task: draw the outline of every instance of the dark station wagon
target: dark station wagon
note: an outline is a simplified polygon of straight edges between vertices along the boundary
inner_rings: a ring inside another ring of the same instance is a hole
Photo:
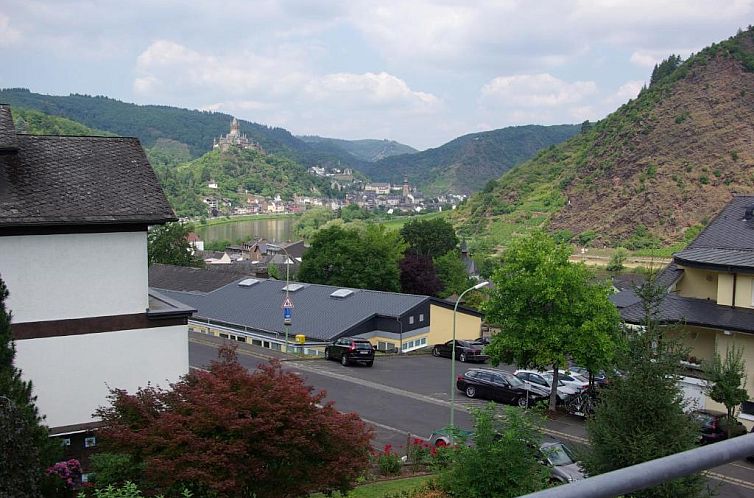
[[[372,367],[374,360],[374,348],[368,340],[349,337],[343,337],[326,346],[325,351],[325,359],[339,361],[344,366],[354,363],[364,364],[368,367]]]
[[[483,351],[484,345],[474,341],[460,340],[456,340],[455,355],[458,360],[462,362],[473,361],[480,362],[484,362],[489,358]],[[452,352],[453,342],[452,340],[442,344],[437,344],[433,346],[432,352],[433,356],[439,357],[440,356],[450,358],[452,357]]]

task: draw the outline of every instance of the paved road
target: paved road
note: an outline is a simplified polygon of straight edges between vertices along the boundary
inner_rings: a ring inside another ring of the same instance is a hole
[[[333,401],[339,410],[356,412],[375,429],[375,446],[380,447],[389,442],[399,450],[405,446],[407,438],[412,435],[426,437],[435,429],[448,424],[450,409],[450,360],[422,355],[397,358],[378,358],[372,368],[355,366],[343,367],[339,363],[320,360],[285,360],[283,365],[303,377],[307,383],[327,392],[327,399]],[[715,468],[708,472],[710,485],[716,489],[719,496],[730,498],[754,497],[754,466],[742,461]],[[562,416],[548,422],[546,432],[555,437],[577,443],[586,443],[583,420],[575,417]],[[189,351],[191,367],[204,368],[216,357],[216,347],[222,340],[190,333]],[[456,424],[462,427],[471,427],[471,418],[466,410],[471,406],[482,406],[485,401],[468,399],[461,392],[456,392]],[[251,369],[267,361],[268,351],[241,345],[238,351],[240,363]],[[460,374],[475,366],[456,362],[456,371]],[[287,358],[285,354],[277,354],[282,358]]]

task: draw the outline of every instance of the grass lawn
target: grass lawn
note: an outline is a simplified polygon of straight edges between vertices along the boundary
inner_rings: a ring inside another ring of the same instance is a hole
[[[414,490],[433,477],[429,475],[376,482],[357,487],[347,495],[350,498],[381,498],[390,493],[399,493],[403,491],[407,491]],[[324,498],[325,495],[318,493],[310,496],[310,498]],[[343,496],[337,493],[332,496],[337,497]]]

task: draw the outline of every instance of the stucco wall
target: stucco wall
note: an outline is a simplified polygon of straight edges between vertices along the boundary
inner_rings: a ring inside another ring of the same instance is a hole
[[[719,330],[699,327],[686,326],[677,331],[672,331],[668,332],[669,337],[674,337],[690,348],[689,356],[694,356],[700,361],[710,360],[715,350],[716,336],[719,332]]]
[[[691,268],[684,267],[684,275],[678,283],[676,287],[679,295],[686,297],[717,300],[718,278],[717,273]]]
[[[165,327],[16,341],[16,365],[22,370],[24,378],[32,380],[39,410],[47,417],[47,426],[56,427],[94,421],[92,414],[96,408],[105,404],[109,387],[126,389],[131,392],[150,383],[166,387],[188,371],[188,346],[186,325]]]
[[[147,241],[145,232],[126,232],[121,233],[38,235],[0,237],[0,273],[11,294],[6,304],[13,313],[14,323],[139,313],[144,312],[148,306]]]
[[[429,345],[447,342],[452,339],[453,315],[453,310],[432,304],[430,307],[430,332],[428,338]],[[456,315],[456,339],[475,339],[479,337],[481,333],[481,318],[463,313],[459,311]]]
[[[733,332],[729,335],[724,334],[721,330],[716,335],[716,350],[724,360],[728,348],[735,346],[743,349],[743,359],[745,362],[747,371],[746,388],[749,394],[749,399],[754,399],[754,338],[751,334]],[[716,405],[713,409],[724,410],[723,405]],[[710,400],[709,403],[715,403]],[[710,404],[709,407],[713,408]]]

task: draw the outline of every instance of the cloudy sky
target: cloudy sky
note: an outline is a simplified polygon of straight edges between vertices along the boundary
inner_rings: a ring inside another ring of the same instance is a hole
[[[81,93],[107,96],[142,104],[158,104],[223,111],[251,121],[287,128],[294,133],[347,138],[389,138],[420,148],[434,147],[462,134],[512,125],[573,123],[599,119],[636,95],[656,62],[672,53],[686,55],[727,37],[754,21],[754,0],[510,0],[488,1],[460,0],[310,0],[117,0],[1,0],[0,7],[0,87],[26,87],[36,92],[55,94]]]

